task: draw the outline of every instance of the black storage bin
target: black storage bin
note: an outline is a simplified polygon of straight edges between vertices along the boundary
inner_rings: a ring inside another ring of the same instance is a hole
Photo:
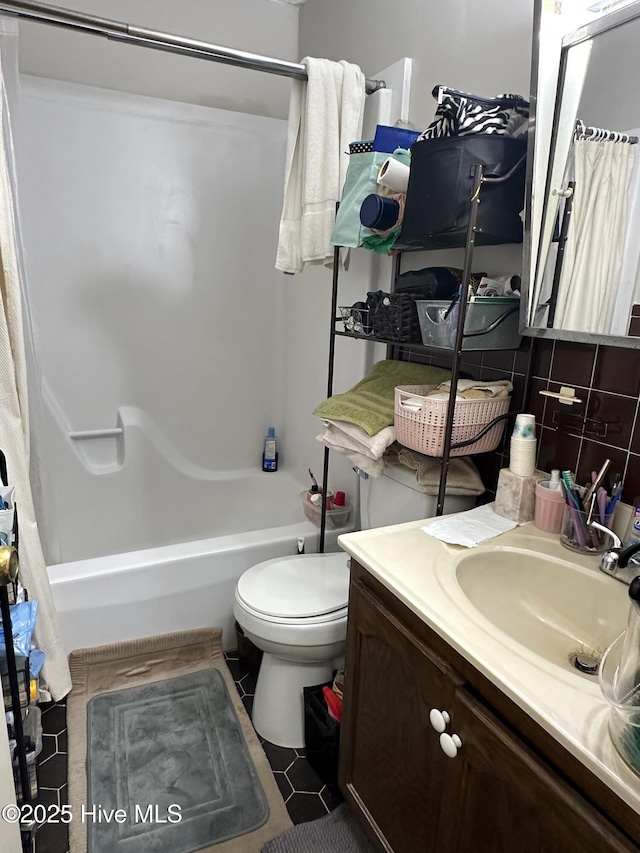
[[[471,199],[473,193],[474,165],[482,164],[486,177],[501,177],[519,164],[512,175],[505,181],[493,184],[487,181],[482,184],[478,209],[476,245],[487,245],[523,242],[523,226],[520,214],[524,206],[526,143],[523,139],[491,134],[472,134],[465,136],[442,137],[417,141],[411,149],[411,167],[402,230],[395,248],[465,246]]]
[[[237,641],[238,657],[240,666],[248,672],[253,674],[257,674],[259,670],[263,654],[244,633],[241,627],[236,620],[235,626]]]
[[[304,688],[304,721],[306,757],[313,768],[324,783],[330,785],[335,785],[337,781],[339,750],[340,724],[330,716],[322,692],[324,686],[331,686],[333,682],[329,682],[325,685],[320,685]]]
[[[423,298],[417,293],[387,293],[382,291],[368,293],[367,298],[370,320],[374,336],[385,340],[402,343],[421,343],[421,334],[416,305],[416,301]]]

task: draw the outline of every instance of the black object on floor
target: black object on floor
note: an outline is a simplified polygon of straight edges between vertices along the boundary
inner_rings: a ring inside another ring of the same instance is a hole
[[[323,685],[304,687],[304,723],[306,754],[307,759],[322,781],[329,785],[336,785],[337,779],[339,752],[340,725],[329,713],[323,694]],[[331,681],[326,686],[331,687]]]
[[[237,642],[237,649],[239,664],[246,672],[257,675],[261,664],[263,653],[245,634],[242,628],[236,620],[235,627]]]
[[[374,849],[357,823],[345,802],[324,817],[295,826],[263,846],[262,853],[307,853],[311,850],[315,853],[374,853]]]

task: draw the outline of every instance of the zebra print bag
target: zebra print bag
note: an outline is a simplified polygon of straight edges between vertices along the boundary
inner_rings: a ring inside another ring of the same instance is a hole
[[[426,139],[474,134],[496,134],[514,137],[519,131],[525,130],[529,114],[529,102],[519,95],[504,94],[494,98],[487,98],[476,96],[438,85],[433,90],[432,94],[438,101],[435,120],[418,136],[418,141]]]

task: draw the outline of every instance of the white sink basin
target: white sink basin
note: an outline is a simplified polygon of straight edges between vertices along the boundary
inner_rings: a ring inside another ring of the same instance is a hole
[[[463,557],[456,567],[457,581],[469,601],[495,626],[512,638],[551,663],[578,673],[575,667],[575,655],[587,654],[599,661],[606,648],[626,627],[629,606],[628,587],[598,571],[583,568],[565,561],[518,549],[501,549],[488,552],[475,552]]]

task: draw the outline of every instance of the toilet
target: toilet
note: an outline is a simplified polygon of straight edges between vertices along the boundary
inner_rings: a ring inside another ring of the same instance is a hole
[[[242,574],[236,587],[233,609],[235,618],[247,637],[263,652],[253,703],[252,718],[254,729],[266,740],[281,747],[304,748],[304,688],[331,681],[334,670],[342,665],[346,638],[349,579],[349,559],[343,551],[337,553],[297,555],[272,559],[255,565]],[[396,467],[386,470],[382,478],[360,480],[361,529],[366,529],[435,516],[437,501],[435,497],[425,495],[418,489],[414,473],[407,468]],[[475,497],[446,496],[444,510],[450,513],[471,508],[475,503]]]

